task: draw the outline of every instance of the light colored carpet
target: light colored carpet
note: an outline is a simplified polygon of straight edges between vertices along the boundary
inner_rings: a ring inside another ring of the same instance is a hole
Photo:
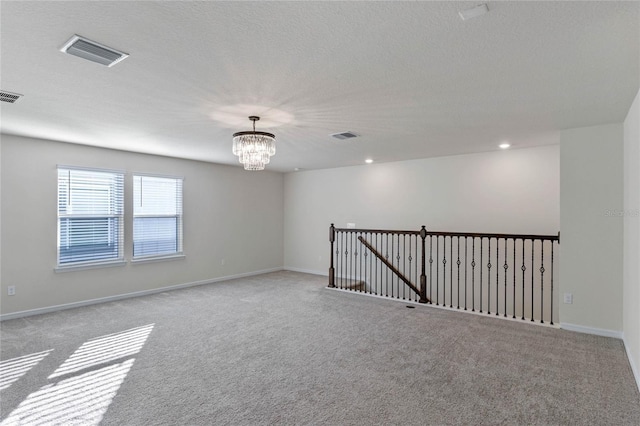
[[[285,424],[370,425],[374,424],[485,425],[640,425],[640,399],[621,340],[611,339],[421,306],[409,310],[404,303],[325,289],[327,278],[291,272],[276,273],[3,322],[1,326],[1,359],[4,364],[21,356],[45,353],[31,358],[30,368],[0,392],[2,424],[90,424],[117,425],[242,425]]]

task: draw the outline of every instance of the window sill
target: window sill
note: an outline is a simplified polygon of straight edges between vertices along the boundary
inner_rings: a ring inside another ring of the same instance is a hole
[[[80,264],[64,266],[58,266],[53,270],[57,273],[61,273],[79,271],[84,270],[104,268],[111,267],[118,267],[126,265],[126,261],[122,260],[117,261],[97,263]]]
[[[187,258],[183,253],[180,254],[160,256],[154,256],[134,258],[130,261],[132,264],[149,263],[166,261],[177,260]]]

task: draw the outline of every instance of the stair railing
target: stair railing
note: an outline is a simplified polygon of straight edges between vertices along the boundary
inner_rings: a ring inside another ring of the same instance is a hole
[[[554,291],[559,235],[499,234],[427,231],[424,225],[420,231],[407,231],[337,228],[332,224],[330,228],[330,250],[329,287],[430,304],[461,310],[553,324],[556,315],[554,305]]]

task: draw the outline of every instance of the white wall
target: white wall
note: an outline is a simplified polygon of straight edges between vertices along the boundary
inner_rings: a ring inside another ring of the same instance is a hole
[[[640,265],[640,110],[640,91],[639,91],[624,122],[624,214],[623,225],[624,229],[623,286],[623,329],[625,345],[637,381],[640,385]]]
[[[510,233],[555,234],[560,230],[559,215],[559,146],[548,146],[528,149],[515,149],[497,152],[426,159],[323,170],[290,173],[285,176],[285,268],[327,274],[329,249],[328,229],[331,223],[344,228],[348,222],[355,223],[357,228],[400,229],[419,230],[422,224],[430,230]]]
[[[591,328],[593,332],[619,334],[622,330],[622,252],[623,219],[614,213],[623,209],[623,130],[622,123],[566,130],[561,133],[561,195],[560,210],[561,232],[560,249],[562,261],[560,268],[560,293],[573,293],[573,304],[562,304],[560,311],[560,322],[566,329],[576,325]]]
[[[283,268],[283,174],[265,171],[259,173],[245,172],[243,168],[140,154],[41,140],[1,135],[1,227],[1,311],[3,315],[23,311],[208,280],[235,275]],[[184,176],[184,259],[69,272],[55,273],[56,259],[56,221],[57,173],[56,168],[58,164],[125,170],[125,259],[131,259],[132,207],[127,201],[132,192],[131,172]],[[6,296],[9,284],[16,286],[16,296]]]

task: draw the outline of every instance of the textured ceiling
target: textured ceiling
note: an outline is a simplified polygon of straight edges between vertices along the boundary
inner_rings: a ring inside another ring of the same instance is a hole
[[[26,95],[17,104],[1,104],[1,132],[228,164],[238,164],[231,152],[231,134],[250,128],[249,115],[261,115],[256,129],[276,133],[277,152],[267,169],[286,171],[362,164],[366,156],[380,162],[494,150],[505,139],[515,147],[557,143],[558,130],[623,121],[640,84],[640,2],[488,2],[490,13],[464,22],[457,12],[477,4],[468,2],[0,2],[1,89]],[[74,33],[129,53],[130,57],[110,69],[58,51]],[[329,137],[330,133],[355,131],[360,137],[343,142]]]

